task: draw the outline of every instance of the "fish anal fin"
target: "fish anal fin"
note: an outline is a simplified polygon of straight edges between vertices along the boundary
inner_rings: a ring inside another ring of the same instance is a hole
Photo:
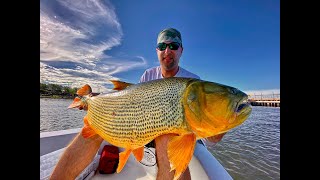
[[[130,155],[130,153],[133,151],[130,149],[126,149],[126,150],[120,153],[119,154],[119,161],[118,166],[116,171],[118,172],[116,173],[120,173],[127,161]]]
[[[183,172],[184,172],[192,158],[196,141],[196,135],[192,133],[188,134],[184,134],[186,135],[172,137],[169,141],[168,146],[168,156],[170,164],[171,170],[169,171],[175,170],[174,179],[175,180],[177,180]]]
[[[88,138],[93,136],[96,135],[96,132],[89,126],[87,116],[85,116],[84,119],[84,127],[82,129],[81,133],[84,138]]]
[[[133,150],[133,153],[136,159],[136,160],[140,162],[142,160],[144,153],[144,146],[141,147]]]
[[[80,96],[84,96],[90,94],[92,91],[91,87],[87,84],[86,84],[78,90],[76,94]]]
[[[131,85],[133,85],[133,84],[120,81],[116,80],[109,80],[113,83],[114,87],[113,90],[122,90]]]

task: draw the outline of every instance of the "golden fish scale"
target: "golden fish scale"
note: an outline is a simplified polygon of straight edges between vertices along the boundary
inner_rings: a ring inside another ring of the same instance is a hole
[[[184,118],[182,103],[182,96],[187,84],[187,79],[168,78],[161,81],[152,81],[131,86],[124,90],[117,92],[94,97],[88,100],[89,107],[88,112],[88,121],[91,127],[101,136],[107,141],[119,147],[132,148],[140,147],[146,144],[161,134],[172,133],[176,133],[187,130],[187,127]]]

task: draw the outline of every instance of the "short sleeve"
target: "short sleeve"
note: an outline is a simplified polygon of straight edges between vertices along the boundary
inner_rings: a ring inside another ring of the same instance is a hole
[[[146,75],[147,71],[145,71],[140,78],[139,83],[145,82],[146,80]]]

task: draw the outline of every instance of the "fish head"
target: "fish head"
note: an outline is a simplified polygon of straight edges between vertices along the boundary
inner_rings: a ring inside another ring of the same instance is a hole
[[[233,87],[217,83],[199,80],[190,83],[185,92],[183,100],[183,104],[185,112],[186,119],[192,130],[201,138],[208,137],[227,132],[229,130],[241,124],[248,118],[250,114],[252,109],[248,101],[248,95],[241,91]]]

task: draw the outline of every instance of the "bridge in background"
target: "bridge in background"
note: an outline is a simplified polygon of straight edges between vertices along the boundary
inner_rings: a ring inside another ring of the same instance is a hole
[[[249,98],[249,101],[252,106],[265,106],[276,107],[280,107],[280,93],[278,94],[273,93],[271,94],[264,94],[260,93],[262,94],[248,94]]]

